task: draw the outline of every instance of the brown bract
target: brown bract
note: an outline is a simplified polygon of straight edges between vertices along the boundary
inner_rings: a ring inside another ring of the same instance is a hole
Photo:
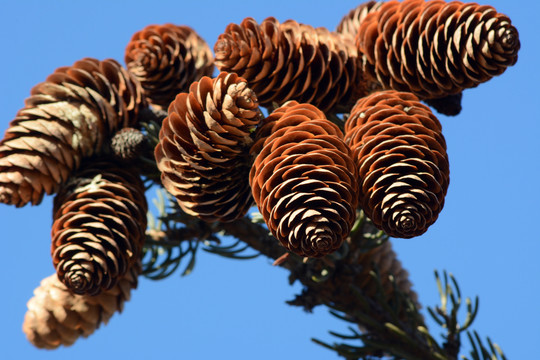
[[[72,66],[59,68],[43,82],[34,87],[25,102],[25,107],[19,110],[0,143],[0,202],[20,207],[30,203],[35,206],[40,203],[44,195],[55,193],[61,184],[67,180],[71,172],[80,166],[81,160],[102,152],[110,136],[119,128],[136,125],[139,111],[146,106],[139,83],[113,59],[99,61],[89,57],[76,62]]]
[[[405,238],[421,235],[434,223],[443,207],[449,181],[449,165],[445,142],[440,123],[427,106],[423,105],[413,94],[389,90],[375,93],[359,100],[353,108],[345,126],[345,140],[353,151],[358,170],[360,205],[376,226],[391,236]]]
[[[145,239],[147,205],[144,185],[134,168],[125,168],[112,162],[96,161],[84,165],[60,190],[54,200],[51,253],[58,277],[72,293],[94,295],[114,287],[118,281],[142,255],[142,249]]]
[[[82,295],[76,295],[69,291],[63,283],[58,280],[56,273],[42,280],[39,287],[34,290],[34,295],[27,303],[28,310],[25,315],[22,328],[28,339],[35,347],[47,349],[54,349],[60,346],[70,346],[80,337],[89,337],[102,323],[106,324],[115,313],[123,310],[124,303],[130,299],[132,289],[136,289],[138,282],[138,277],[141,272],[141,263],[135,263],[114,287],[96,296]]]
[[[253,142],[252,135],[261,118],[256,94],[248,87],[246,80],[233,73],[222,72],[215,78],[204,77],[198,82],[192,84],[188,93],[180,93],[170,105],[159,135],[159,142],[155,150],[155,156],[161,175],[162,184],[178,201],[183,210],[189,214],[207,221],[231,221],[244,215],[252,203],[251,193],[248,180],[248,175],[251,164],[249,149]]]
[[[355,166],[348,148],[342,139],[342,134],[338,127],[327,119],[321,111],[312,105],[299,103],[292,101],[277,109],[264,120],[264,125],[258,130],[257,141],[251,151],[257,155],[249,176],[254,199],[269,229],[286,249],[301,256],[321,257],[338,249],[349,232],[355,219],[357,199],[356,193]]]
[[[423,99],[439,98],[458,93],[465,89],[474,87],[504,72],[507,67],[515,64],[520,44],[518,32],[508,17],[498,12],[491,6],[481,6],[475,3],[464,3],[457,1],[447,2],[440,0],[429,1],[419,0],[406,0],[402,2],[394,1],[385,2],[378,10],[367,15],[361,22],[355,42],[363,59],[363,69],[365,76],[377,80],[383,88],[411,92]]]
[[[213,57],[211,50],[206,42],[191,28],[184,25],[164,24],[162,25],[150,25],[133,35],[125,50],[125,62],[129,71],[139,80],[150,103],[157,105],[166,109],[179,92],[187,92],[192,82],[197,81],[204,76],[211,76],[214,70]]]
[[[280,23],[274,18],[270,17],[259,24],[252,18],[245,18],[241,24],[229,24],[224,33],[219,36],[214,48],[217,67],[223,71],[234,72],[245,78],[256,93],[262,106],[269,106],[273,103],[282,104],[290,100],[313,104],[323,111],[347,111],[357,98],[367,92],[362,78],[357,51],[352,38],[323,28],[315,28],[290,20]]]

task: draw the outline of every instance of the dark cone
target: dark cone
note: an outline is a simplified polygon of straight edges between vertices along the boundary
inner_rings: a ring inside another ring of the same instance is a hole
[[[424,105],[412,94],[390,90],[378,92],[359,100],[352,110],[345,126],[345,140],[353,151],[358,170],[360,205],[376,226],[392,237],[409,238],[422,234],[434,223],[443,207],[449,181],[449,165],[445,141],[441,131],[441,125],[428,107]]]
[[[150,25],[133,35],[125,50],[125,62],[129,71],[140,81],[149,102],[166,109],[179,92],[187,92],[192,82],[197,81],[204,76],[211,76],[214,70],[213,57],[211,50],[208,45],[192,28],[183,25],[179,26],[172,24]]]
[[[434,99],[425,99],[424,102],[431,107],[435,109],[438,113],[449,116],[456,116],[461,112],[462,108],[461,102],[462,98],[462,92],[455,94],[446,96],[446,97]]]
[[[130,299],[132,289],[136,289],[141,268],[140,262],[136,262],[130,268],[126,275],[120,279],[114,287],[96,296],[82,295],[76,295],[70,292],[63,283],[58,280],[56,273],[42,280],[40,286],[34,290],[34,296],[27,303],[28,310],[25,315],[22,328],[28,339],[36,348],[54,349],[60,346],[69,346],[75,343],[79,337],[89,337],[102,323],[106,324],[114,314],[123,310],[124,303]]]
[[[54,201],[52,236],[52,258],[58,277],[73,293],[94,295],[115,286],[118,279],[125,275],[132,264],[140,259],[145,238],[147,205],[144,185],[134,168],[123,168],[111,162],[103,162],[95,161],[74,174],[71,181],[61,188]]]
[[[111,150],[116,158],[123,163],[132,163],[139,158],[149,146],[144,134],[140,130],[133,128],[123,128],[114,135],[111,140]]]
[[[349,232],[354,221],[357,202],[356,191],[355,168],[350,151],[342,139],[342,134],[338,127],[327,119],[321,111],[309,104],[301,104],[293,101],[277,109],[264,121],[264,125],[258,131],[257,142],[252,149],[253,153],[258,153],[249,176],[254,199],[269,229],[285,248],[299,256],[321,257],[338,249]]]
[[[248,178],[251,161],[249,149],[253,142],[252,135],[261,118],[256,95],[247,85],[247,81],[235,74],[222,72],[218,77],[213,79],[205,77],[191,85],[189,93],[180,93],[170,106],[159,135],[160,141],[155,149],[155,156],[163,185],[176,199],[185,212],[209,222],[216,221],[231,221],[243,216],[251,205],[252,201]]]
[[[327,281],[316,288],[320,301],[332,303],[337,310],[353,309],[357,312],[376,319],[381,323],[389,321],[382,314],[387,311],[383,306],[391,306],[402,323],[409,323],[407,310],[398,299],[398,294],[410,300],[418,309],[422,308],[417,295],[410,280],[408,271],[404,268],[393,249],[390,241],[386,241],[381,245],[351,257],[349,265],[351,269],[355,269],[354,273],[339,273],[341,281]],[[372,329],[372,324],[364,322],[361,318],[354,319],[363,331]],[[374,271],[378,273],[380,282],[373,276]],[[343,286],[344,282],[353,286]],[[358,295],[358,290],[363,297]],[[354,237],[352,241],[358,241]],[[364,298],[369,299],[365,302]]]
[[[475,3],[413,0],[406,0],[402,2],[394,1],[385,2],[378,10],[367,15],[361,23],[356,40],[359,52],[363,55],[363,69],[366,76],[377,80],[383,88],[411,92],[423,99],[440,98],[458,93],[465,89],[474,87],[504,72],[507,67],[516,64],[520,44],[518,32],[508,17],[500,13],[490,6],[481,6]]]
[[[338,111],[344,110],[348,111],[356,99],[366,93],[365,84],[359,71],[360,65],[356,48],[352,38],[338,33],[330,32],[324,28],[315,28],[289,20],[281,24],[274,18],[269,17],[259,25],[253,18],[245,18],[240,25],[234,24],[228,25],[224,33],[220,35],[214,47],[217,67],[222,71],[234,72],[245,78],[256,93],[262,106],[270,107],[273,103],[282,104],[289,100],[296,100],[303,103],[310,103],[325,111],[333,110]]]
[[[7,130],[3,139],[0,143],[0,202],[20,207],[29,203],[36,205],[40,203],[45,193],[52,194],[58,191],[59,186],[67,180],[73,170],[79,167],[81,160],[102,152],[110,137],[118,129],[136,124],[139,111],[145,104],[140,86],[116,61],[110,59],[102,61],[88,58],[75,62],[72,66],[59,68],[42,83],[33,88],[30,96],[25,102],[25,107],[19,111]]]

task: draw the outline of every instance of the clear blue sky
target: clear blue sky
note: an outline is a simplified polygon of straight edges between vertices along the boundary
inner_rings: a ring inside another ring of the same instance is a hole
[[[509,16],[519,31],[522,46],[517,64],[501,76],[464,93],[462,114],[454,118],[440,116],[448,146],[451,170],[451,180],[445,206],[436,224],[420,238],[394,240],[395,247],[424,305],[435,305],[438,299],[432,270],[446,270],[456,275],[464,295],[480,296],[480,309],[475,328],[501,345],[509,359],[531,358],[536,354],[540,325],[538,299],[540,295],[540,236],[537,229],[540,198],[540,149],[539,70],[538,15],[540,8],[537,2],[491,0],[487,3]],[[183,278],[178,274],[157,283],[143,279],[121,315],[116,315],[90,338],[79,340],[74,346],[53,351],[36,350],[27,341],[21,329],[27,301],[40,280],[54,272],[49,254],[52,198],[48,196],[40,206],[17,208],[0,205],[0,218],[3,259],[0,263],[0,306],[3,314],[0,323],[0,359],[110,359],[120,356],[133,360],[162,358],[203,359],[338,359],[337,355],[311,342],[311,336],[330,341],[327,330],[344,331],[347,325],[329,315],[325,308],[317,308],[313,315],[284,304],[300,290],[299,286],[288,286],[286,270],[275,268],[264,258],[243,262],[201,253],[193,274]],[[132,34],[150,24],[173,23],[191,25],[212,46],[227,24],[250,16],[259,21],[270,15],[281,21],[291,18],[304,23],[334,29],[341,17],[361,1],[332,1],[177,1],[35,1],[3,2],[0,17],[2,79],[0,83],[0,132],[4,132],[34,85],[42,81],[59,66],[69,65],[82,57],[113,58],[123,63],[124,49]]]

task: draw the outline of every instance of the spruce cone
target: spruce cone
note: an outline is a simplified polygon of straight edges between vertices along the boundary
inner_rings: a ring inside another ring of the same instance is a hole
[[[439,98],[458,93],[465,89],[474,87],[504,72],[507,67],[515,64],[520,44],[518,32],[508,17],[496,11],[493,7],[455,1],[447,3],[440,0],[425,2],[421,0],[406,0],[402,2],[392,1],[384,3],[378,10],[367,15],[361,23],[356,40],[359,52],[363,55],[363,70],[366,76],[377,80],[383,88],[411,92],[423,99]]]
[[[149,146],[147,139],[143,133],[143,132],[137,129],[127,127],[129,128],[123,128],[114,134],[111,140],[111,149],[114,156],[116,158],[123,163],[132,163],[138,159]]]
[[[249,148],[253,141],[251,136],[261,117],[256,95],[247,85],[247,81],[237,75],[223,72],[215,79],[205,77],[191,85],[189,93],[180,93],[170,106],[159,135],[160,141],[155,149],[155,158],[160,171],[163,185],[176,199],[185,212],[209,222],[216,221],[231,221],[243,216],[251,205],[252,201],[248,180],[250,165]]]
[[[449,181],[449,165],[445,142],[440,123],[427,106],[423,105],[413,94],[389,90],[375,93],[358,101],[353,108],[345,126],[345,140],[353,150],[358,170],[358,178],[360,183],[359,196],[360,205],[376,226],[392,237],[408,238],[420,235],[425,232],[430,225],[434,223],[443,207]]]
[[[281,24],[273,17],[264,20],[260,25],[252,18],[245,18],[240,25],[229,24],[224,33],[220,35],[214,47],[217,67],[223,71],[235,72],[246,79],[256,93],[262,106],[271,106],[273,102],[281,104],[291,100],[313,104],[323,111],[349,109],[356,99],[367,92],[363,87],[364,83],[358,70],[360,66],[357,52],[354,42],[350,37],[330,32],[324,28],[315,28],[289,20]]]
[[[147,203],[144,195],[145,187],[134,168],[123,168],[111,162],[102,162],[96,161],[77,172],[69,183],[62,187],[54,200],[52,235],[52,258],[58,277],[73,293],[93,295],[112,288],[117,282],[142,255],[142,247],[145,239]]]
[[[40,203],[45,193],[52,194],[58,191],[59,186],[67,180],[73,170],[79,167],[82,160],[102,151],[109,138],[117,129],[136,124],[138,112],[145,105],[140,86],[117,62],[111,59],[100,61],[88,58],[75,62],[72,66],[59,68],[43,82],[33,88],[30,97],[26,99],[24,108],[19,111],[7,130],[3,139],[0,143],[0,202],[20,207],[30,203],[36,205]]]
[[[346,273],[339,273],[340,281],[327,280],[315,288],[320,297],[319,301],[333,304],[334,308],[350,313],[359,312],[369,317],[376,318],[381,324],[390,320],[383,315],[387,310],[381,309],[381,302],[378,297],[382,295],[386,301],[385,305],[394,309],[398,315],[399,320],[408,323],[407,309],[398,300],[397,292],[409,299],[420,309],[421,305],[418,300],[418,295],[413,289],[408,272],[402,265],[393,249],[390,241],[386,241],[381,245],[351,257],[351,264],[355,270],[354,275]],[[355,319],[362,331],[369,330],[370,326],[361,319]],[[348,286],[342,286],[346,284],[350,284],[360,291],[369,301],[365,301]],[[371,275],[375,271],[379,271],[380,283]],[[353,242],[359,239],[352,239]],[[395,304],[399,306],[394,308]]]
[[[358,32],[360,25],[363,21],[366,16],[371,13],[379,9],[383,3],[382,1],[375,1],[371,0],[363,3],[353,9],[346,15],[342,18],[337,27],[336,31],[340,33],[349,35],[353,38],[355,38]]]
[[[392,248],[391,241],[385,241],[383,244],[360,254],[356,263],[361,266],[362,270],[355,278],[353,283],[366,296],[376,301],[379,288],[376,280],[369,273],[376,270],[378,270],[381,280],[381,287],[385,297],[389,300],[395,298],[396,290],[409,297],[416,304],[419,309],[421,305],[418,302],[418,297],[416,293],[412,288],[412,284],[409,279],[409,273],[402,265]],[[391,278],[393,276],[396,286],[392,284]]]
[[[321,257],[338,249],[349,232],[354,221],[357,202],[355,173],[356,169],[349,150],[342,139],[343,135],[337,126],[328,120],[320,110],[309,104],[302,104],[292,101],[272,112],[258,132],[258,140],[251,150],[257,155],[249,176],[254,199],[269,229],[285,248],[299,256]]]
[[[213,57],[211,50],[206,42],[191,28],[187,26],[179,26],[170,24],[150,25],[133,35],[125,50],[125,62],[129,71],[139,80],[150,103],[165,108],[172,102],[178,93],[187,92],[192,82],[197,81],[203,76],[211,76],[214,70]]]
[[[114,287],[95,296],[73,294],[60,282],[55,274],[42,280],[40,286],[34,290],[34,296],[27,303],[28,311],[26,312],[22,328],[28,339],[33,345],[39,348],[54,349],[62,345],[70,346],[80,337],[89,337],[102,323],[106,324],[115,313],[123,310],[124,302],[129,301],[131,294],[131,290],[137,288],[137,279],[142,269],[140,262],[136,262],[125,275]]]

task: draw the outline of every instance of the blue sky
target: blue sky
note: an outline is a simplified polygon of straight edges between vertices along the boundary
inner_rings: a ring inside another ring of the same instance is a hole
[[[540,113],[538,102],[540,77],[537,65],[540,52],[536,15],[540,9],[539,3],[492,0],[487,3],[509,16],[519,32],[522,46],[517,64],[501,76],[464,93],[462,113],[456,117],[440,116],[450,158],[451,180],[445,206],[437,222],[421,238],[393,240],[397,254],[407,269],[424,306],[436,304],[438,300],[433,270],[447,270],[457,277],[464,295],[480,296],[480,311],[474,328],[501,345],[509,359],[532,358],[540,330],[540,312],[537,302],[540,295],[540,236],[537,230],[540,194],[538,183],[540,175],[539,149]],[[0,267],[2,321],[0,325],[0,359],[107,359],[122,355],[133,360],[166,357],[192,359],[266,359],[285,358],[338,359],[337,355],[309,341],[312,336],[331,342],[328,330],[345,331],[347,325],[329,315],[325,308],[317,308],[313,315],[284,304],[300,290],[299,286],[288,286],[286,270],[272,267],[269,260],[262,258],[241,262],[200,253],[193,273],[185,277],[176,274],[162,281],[142,280],[121,315],[116,315],[90,338],[79,340],[74,346],[53,351],[36,350],[27,341],[21,329],[27,301],[40,280],[54,272],[49,255],[52,197],[46,197],[40,206],[19,208],[0,205],[0,219],[4,257]],[[226,2],[202,1],[126,2],[39,1],[3,2],[0,17],[0,33],[2,40],[0,95],[0,129],[3,133],[34,85],[42,81],[58,67],[68,65],[84,57],[113,58],[123,63],[124,49],[132,34],[150,24],[174,23],[192,26],[212,46],[228,23],[239,23],[248,15],[259,21],[270,15],[281,21],[291,18],[307,24],[334,29],[343,15],[361,2],[357,1],[275,1],[261,3],[231,0]]]

